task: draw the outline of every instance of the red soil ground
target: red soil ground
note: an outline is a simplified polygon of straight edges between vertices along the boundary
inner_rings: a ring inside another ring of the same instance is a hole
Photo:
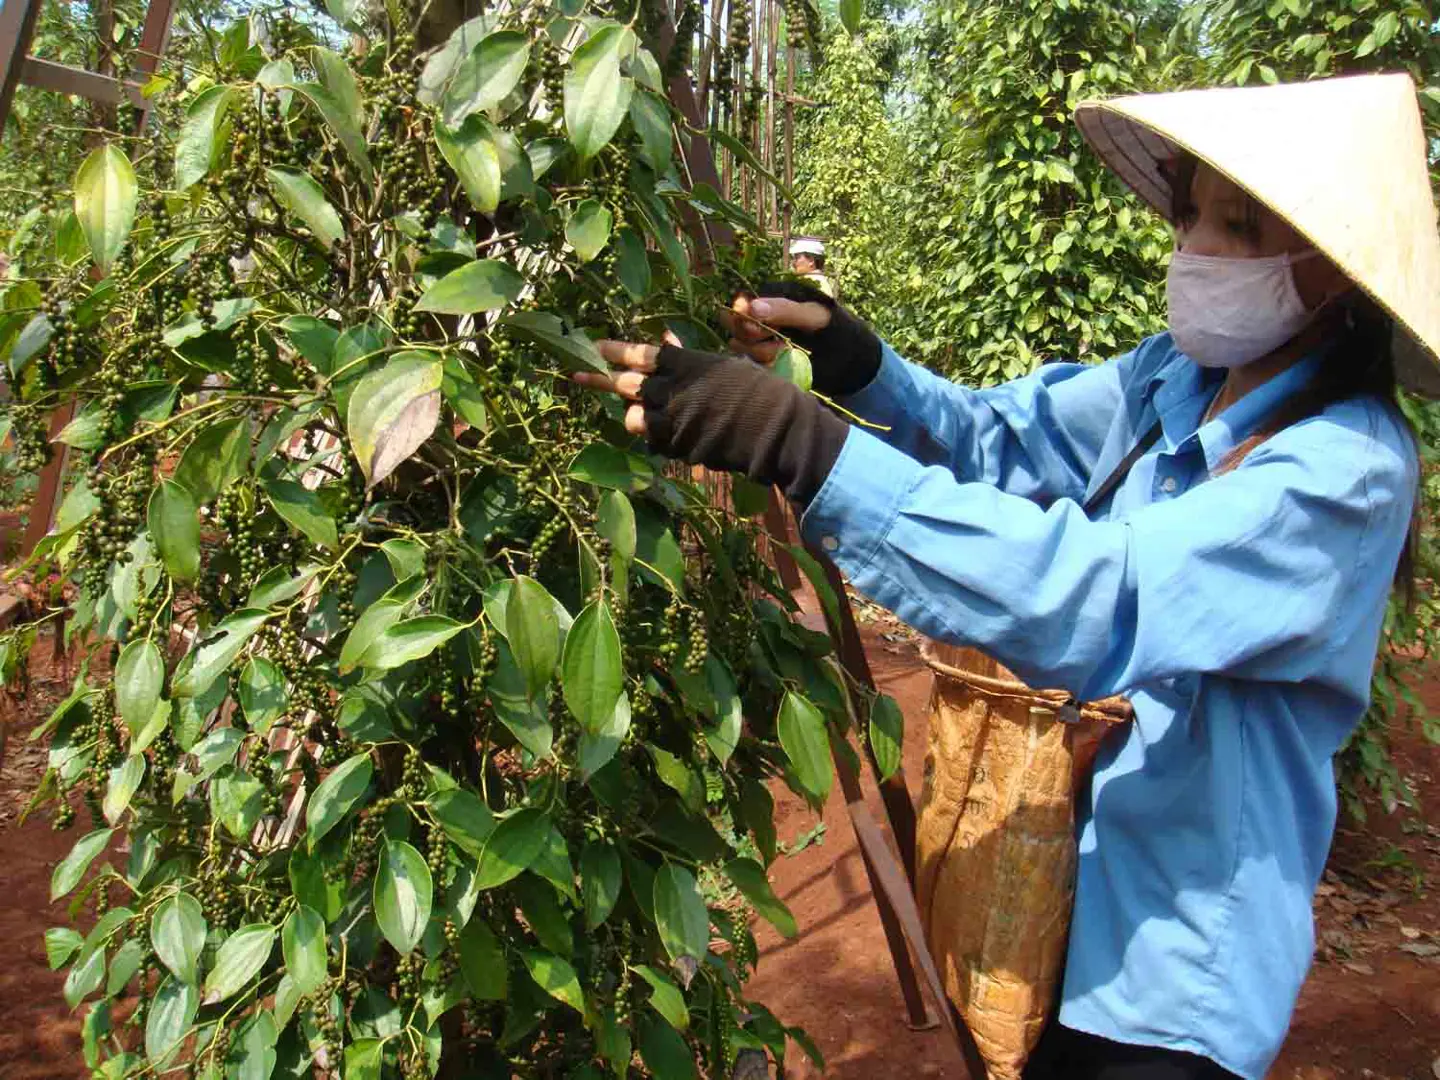
[[[1316,905],[1322,946],[1297,1013],[1289,1041],[1272,1077],[1293,1080],[1372,1077],[1381,1080],[1440,1078],[1440,831],[1433,805],[1440,800],[1440,749],[1406,733],[1398,739],[1399,761],[1424,800],[1424,816],[1373,812],[1365,828],[1346,826],[1337,837],[1328,878]],[[835,797],[819,819],[787,793],[778,793],[778,834],[792,844],[824,823],[823,835],[774,867],[774,885],[800,921],[800,937],[788,942],[761,928],[762,960],[751,991],[787,1021],[807,1027],[828,1059],[830,1080],[893,1080],[964,1075],[941,1033],[909,1031],[883,937],[843,804]],[[29,725],[45,717],[63,692],[64,680],[53,673],[37,678],[26,715],[12,732],[5,766],[0,772],[0,939],[7,951],[0,978],[0,1080],[53,1080],[87,1075],[80,1058],[79,1016],[70,1015],[61,997],[62,976],[45,967],[43,931],[66,921],[63,906],[47,903],[50,870],[74,841],[74,833],[55,833],[41,816],[17,826],[16,813],[43,769],[43,750],[23,740]],[[912,646],[899,636],[866,627],[867,647],[881,688],[898,699],[907,717],[906,771],[914,791],[921,777],[925,709],[932,679]],[[788,1066],[792,1078],[819,1076],[796,1051]],[[1422,689],[1427,703],[1440,710],[1439,669]]]

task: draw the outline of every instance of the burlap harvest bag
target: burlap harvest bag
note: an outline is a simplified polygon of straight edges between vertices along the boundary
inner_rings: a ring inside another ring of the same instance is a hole
[[[923,791],[917,831],[917,899],[927,938],[948,994],[972,1030],[993,1080],[1017,1079],[1055,1003],[1073,899],[1075,866],[1074,795],[1078,778],[1088,771],[1106,728],[1130,718],[1129,704],[1118,698],[1076,708],[1064,692],[1033,690],[981,652],[928,642],[922,654],[935,674]]]

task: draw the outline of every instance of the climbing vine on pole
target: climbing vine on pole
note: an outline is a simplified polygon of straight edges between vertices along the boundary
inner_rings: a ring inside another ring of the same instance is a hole
[[[41,425],[61,401],[80,402],[60,440],[79,458],[53,529],[18,573],[56,577],[83,660],[72,691],[43,725],[50,765],[34,804],[78,836],[51,883],[69,916],[46,935],[47,952],[84,1024],[86,1062],[107,1077],[150,1075],[183,1065],[199,1076],[721,1076],[783,1058],[787,1039],[810,1043],[744,994],[756,957],[752,910],[792,932],[794,922],[764,881],[776,848],[767,779],[781,777],[807,798],[828,788],[828,762],[791,758],[795,714],[822,727],[849,722],[828,639],[792,622],[793,604],[756,553],[754,529],[670,474],[625,432],[616,404],[569,393],[568,372],[601,368],[596,339],[674,334],[700,347],[722,344],[710,318],[735,288],[776,271],[779,252],[719,190],[692,190],[672,138],[677,126],[647,17],[571,3],[495,7],[419,48],[411,17],[393,5],[380,23],[347,8],[348,48],[284,16],[235,23],[210,66],[175,93],[182,119],[145,142],[115,137],[89,154],[64,199],[42,211],[0,308],[0,348],[13,392],[7,413],[35,468],[52,452]],[[678,224],[687,213],[725,222],[737,243],[701,251]],[[0,639],[11,672],[34,624]]]

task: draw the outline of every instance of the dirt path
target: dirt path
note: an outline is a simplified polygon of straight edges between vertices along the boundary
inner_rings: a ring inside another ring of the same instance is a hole
[[[1321,946],[1283,1055],[1271,1075],[1278,1080],[1433,1080],[1440,1075],[1440,832],[1440,749],[1407,734],[1398,740],[1399,760],[1429,808],[1425,822],[1374,812],[1364,829],[1348,826],[1339,834],[1317,908]],[[778,791],[777,826],[781,841],[804,848],[778,861],[773,875],[778,893],[795,912],[802,935],[789,943],[761,927],[761,965],[750,991],[785,1020],[807,1027],[827,1057],[829,1080],[894,1080],[962,1075],[959,1063],[938,1032],[910,1032],[881,930],[842,801],[835,797],[819,819],[794,797]],[[45,967],[43,930],[66,922],[63,906],[48,905],[49,871],[75,839],[37,818],[17,827],[13,812],[43,767],[43,754],[23,740],[23,729],[12,737],[10,758],[0,776],[0,864],[5,896],[0,908],[0,937],[8,951],[0,976],[0,1080],[56,1080],[87,1075],[80,1060],[79,1015],[70,1015],[61,997],[62,978]],[[906,772],[913,791],[919,787],[930,676],[911,645],[867,627],[867,646],[880,687],[897,698],[907,717]],[[36,713],[42,718],[62,693],[59,682],[36,679]],[[787,1063],[792,1078],[809,1080],[819,1075],[794,1051]],[[1440,710],[1439,670],[1422,690],[1429,705]]]

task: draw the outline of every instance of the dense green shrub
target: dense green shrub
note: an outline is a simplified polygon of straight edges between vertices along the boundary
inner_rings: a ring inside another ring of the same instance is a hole
[[[290,19],[242,20],[224,32],[199,76],[173,84],[184,119],[142,140],[113,138],[87,155],[70,190],[38,208],[0,306],[0,341],[13,395],[8,411],[29,469],[45,462],[47,415],[73,395],[79,410],[60,438],[81,461],[52,530],[22,572],[59,575],[73,599],[72,639],[86,657],[73,691],[45,723],[50,767],[38,798],[62,827],[87,819],[52,883],[73,921],[47,933],[47,950],[84,1022],[86,1063],[108,1077],[148,1075],[187,1064],[192,1076],[405,1076],[717,1076],[782,1057],[789,1032],[742,989],[756,958],[750,911],[793,933],[793,920],[765,881],[776,843],[766,779],[779,776],[817,802],[830,788],[829,731],[848,715],[827,639],[790,622],[793,604],[756,553],[752,528],[661,468],[621,427],[618,403],[570,393],[565,371],[600,367],[597,337],[655,338],[665,327],[700,345],[719,343],[707,317],[732,288],[777,268],[776,245],[747,237],[708,272],[676,223],[685,210],[745,222],[713,189],[688,194],[672,157],[672,116],[654,53],[616,10],[498,8],[458,27],[422,58],[407,14],[361,24],[343,55]],[[1,639],[10,671],[34,628]]]

